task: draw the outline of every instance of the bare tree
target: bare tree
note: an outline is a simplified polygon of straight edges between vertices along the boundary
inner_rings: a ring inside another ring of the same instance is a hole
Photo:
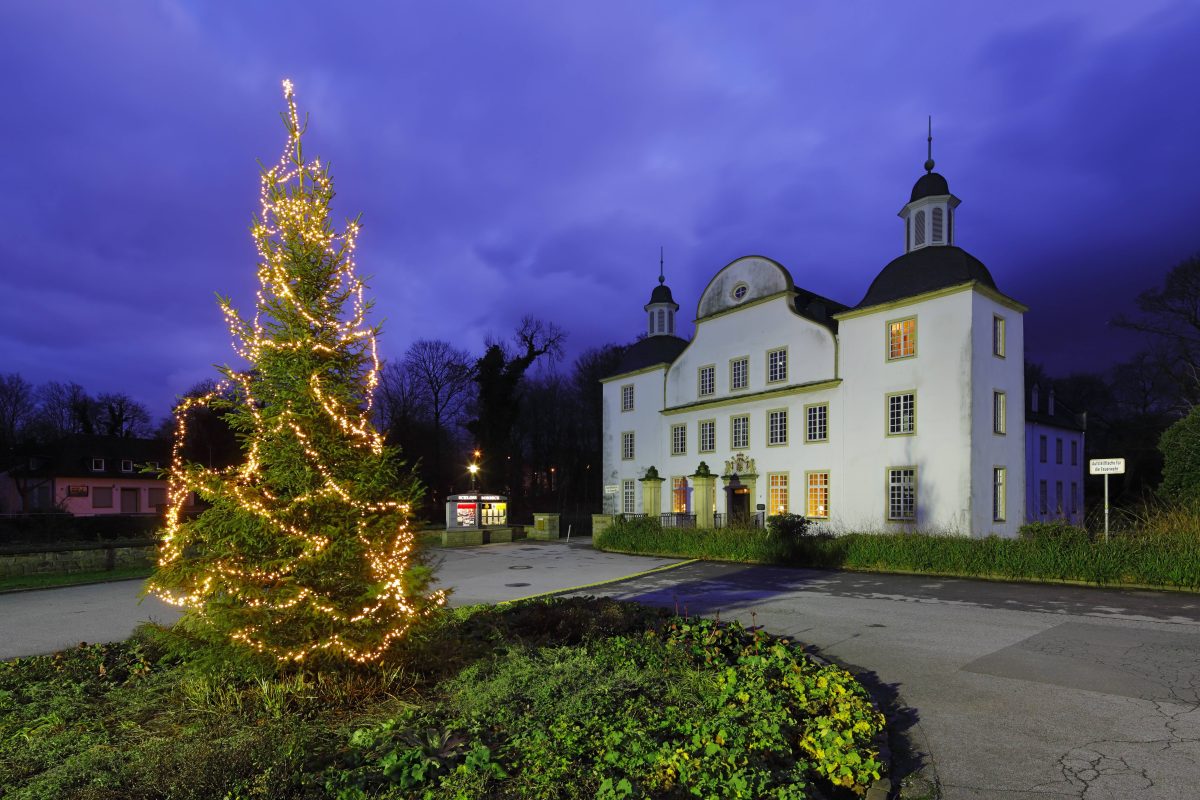
[[[128,438],[149,436],[151,432],[151,417],[145,406],[122,392],[100,394],[95,401],[99,409],[97,420],[97,431],[103,435]]]
[[[0,458],[10,448],[17,444],[19,438],[26,433],[33,419],[36,408],[33,386],[17,373],[0,375]]]
[[[418,340],[409,347],[401,364],[413,399],[425,410],[432,427],[432,487],[435,493],[434,501],[444,496],[444,447],[447,424],[459,419],[471,394],[474,374],[471,357],[467,352],[440,340]]]
[[[37,391],[38,408],[37,423],[40,439],[53,440],[71,434],[95,434],[99,407],[82,386],[75,382],[63,383],[51,381],[40,386]]]

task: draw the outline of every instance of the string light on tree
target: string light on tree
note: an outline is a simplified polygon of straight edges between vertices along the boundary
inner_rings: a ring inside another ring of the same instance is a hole
[[[260,214],[250,228],[259,257],[255,314],[246,321],[225,297],[219,300],[235,353],[247,362],[247,369],[222,368],[225,380],[207,395],[182,399],[176,409],[174,450],[169,473],[166,527],[150,591],[235,641],[288,662],[316,658],[364,663],[377,660],[420,619],[446,600],[442,592],[425,593],[430,573],[417,560],[406,515],[420,490],[369,420],[380,367],[375,329],[365,321],[371,306],[355,270],[354,254],[360,226],[354,219],[338,234],[328,219],[334,192],[328,168],[303,157],[301,124],[291,81],[283,81],[287,142],[280,162],[261,173]],[[185,461],[190,413],[203,406],[223,414],[243,440],[244,460],[236,467],[218,470]],[[185,502],[193,492],[210,506],[194,519],[184,519]]]

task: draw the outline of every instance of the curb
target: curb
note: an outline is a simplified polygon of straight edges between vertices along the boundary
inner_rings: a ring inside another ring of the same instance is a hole
[[[700,559],[690,559],[614,578],[576,586],[539,593],[519,598],[501,601],[494,605],[498,606],[574,592],[589,588],[597,587],[670,570],[695,563]]]
[[[23,587],[7,589],[0,589],[0,595],[40,591],[45,591],[83,586],[113,583],[129,581],[144,581],[154,573],[150,572],[143,576],[131,576],[116,578],[105,578],[46,586]]]

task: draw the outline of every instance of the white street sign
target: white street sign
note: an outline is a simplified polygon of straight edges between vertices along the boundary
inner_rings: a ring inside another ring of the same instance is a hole
[[[1091,459],[1089,462],[1089,473],[1093,475],[1125,474],[1125,458],[1111,458],[1109,459]]]
[[[620,488],[618,484],[610,484],[604,486],[604,494],[617,494]]]

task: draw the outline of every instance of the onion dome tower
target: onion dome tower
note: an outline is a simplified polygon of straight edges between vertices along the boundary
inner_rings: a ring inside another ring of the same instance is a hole
[[[941,175],[933,171],[931,117],[929,123],[927,159],[924,165],[927,174],[921,176],[913,187],[910,200],[899,212],[899,216],[905,220],[905,253],[929,246],[945,246],[953,244],[953,214],[961,200],[950,193],[946,179]]]
[[[649,301],[644,308],[648,315],[647,335],[652,336],[659,336],[664,335],[675,336],[675,314],[679,308],[678,304],[674,302],[671,291],[665,284],[665,280],[663,272],[663,253],[660,247],[660,274],[658,280],[659,285],[654,288]]]
[[[876,277],[858,307],[863,308],[973,281],[992,289],[997,289],[994,279],[982,262],[955,244],[954,215],[961,200],[950,192],[946,178],[933,170],[931,123],[930,119],[927,160],[924,165],[926,172],[914,184],[909,201],[898,213],[905,221],[905,252],[887,265]]]

